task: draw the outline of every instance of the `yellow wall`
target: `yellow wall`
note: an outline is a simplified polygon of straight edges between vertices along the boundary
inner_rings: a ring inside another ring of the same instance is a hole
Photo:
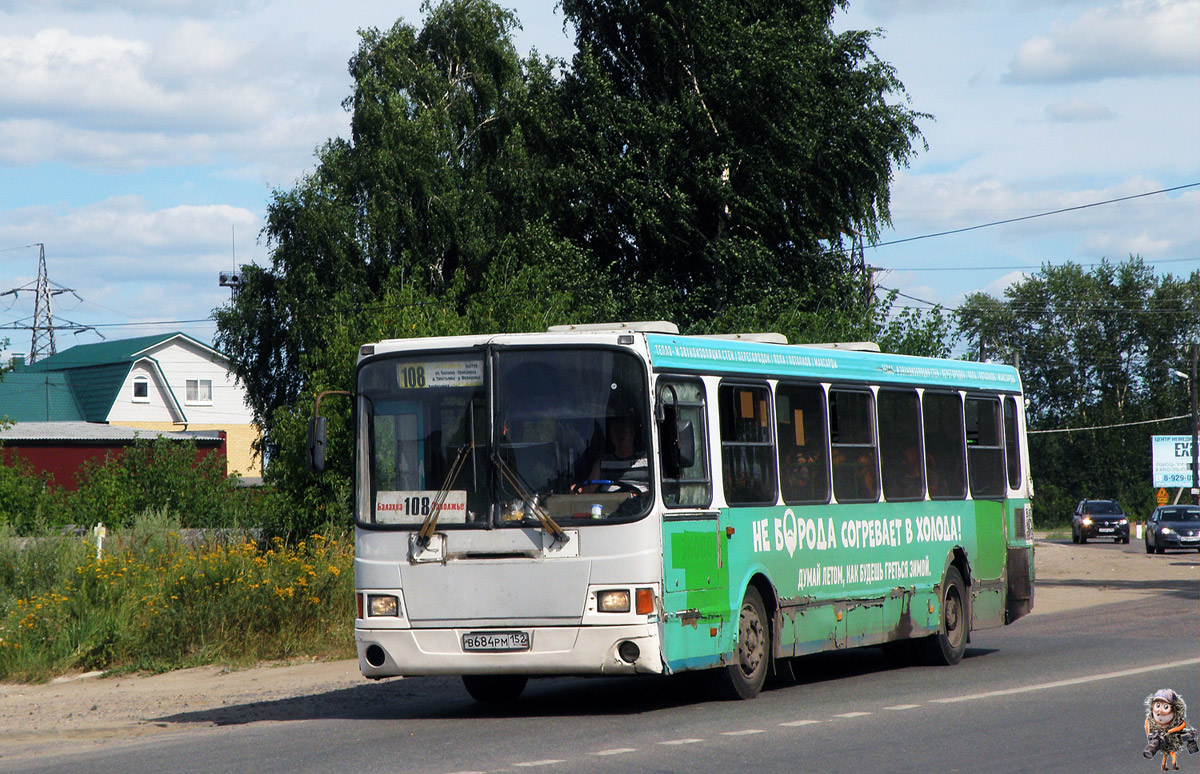
[[[226,432],[226,444],[227,472],[231,475],[235,473],[243,477],[262,477],[261,459],[254,454],[253,444],[261,435],[256,425],[215,425],[192,423],[186,425],[167,422],[112,422],[113,425],[149,430],[158,430],[166,432],[195,431],[211,431],[222,430]]]

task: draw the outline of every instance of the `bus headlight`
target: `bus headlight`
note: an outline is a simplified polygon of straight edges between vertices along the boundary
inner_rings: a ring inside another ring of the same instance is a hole
[[[630,599],[630,594],[628,590],[623,589],[621,590],[606,590],[597,592],[597,608],[599,612],[622,613],[630,612],[631,608]]]
[[[390,595],[368,595],[368,614],[372,617],[399,617],[399,602],[398,597]]]

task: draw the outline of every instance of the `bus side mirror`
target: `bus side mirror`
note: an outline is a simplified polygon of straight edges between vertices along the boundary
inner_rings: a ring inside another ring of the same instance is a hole
[[[667,418],[661,426],[661,444],[663,459],[663,475],[667,478],[677,478],[683,469],[690,467],[695,464],[695,440],[693,424],[690,420]]]
[[[689,420],[680,419],[676,422],[677,427],[676,432],[677,439],[678,465],[680,469],[689,468],[695,464],[695,436],[693,423]]]
[[[326,432],[326,417],[317,416],[309,419],[306,453],[306,466],[310,472],[320,472],[325,470]]]

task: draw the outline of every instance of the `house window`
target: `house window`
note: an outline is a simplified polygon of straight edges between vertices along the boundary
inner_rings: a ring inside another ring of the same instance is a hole
[[[208,404],[212,402],[212,379],[188,379],[186,382],[185,399],[188,404]]]
[[[132,385],[132,398],[133,402],[149,402],[148,387],[148,379],[143,376],[134,377]]]

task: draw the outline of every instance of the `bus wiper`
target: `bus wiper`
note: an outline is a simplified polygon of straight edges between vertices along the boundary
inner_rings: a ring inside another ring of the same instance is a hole
[[[523,501],[527,503],[544,530],[550,534],[556,542],[563,542],[567,540],[567,536],[565,532],[539,504],[536,493],[533,493],[517,473],[505,462],[501,456],[497,455],[494,458],[501,473]]]
[[[430,507],[430,512],[423,521],[416,540],[417,544],[422,548],[427,547],[435,529],[442,506],[463,467],[468,454],[474,447],[473,442],[461,445],[441,486],[435,495]]]

